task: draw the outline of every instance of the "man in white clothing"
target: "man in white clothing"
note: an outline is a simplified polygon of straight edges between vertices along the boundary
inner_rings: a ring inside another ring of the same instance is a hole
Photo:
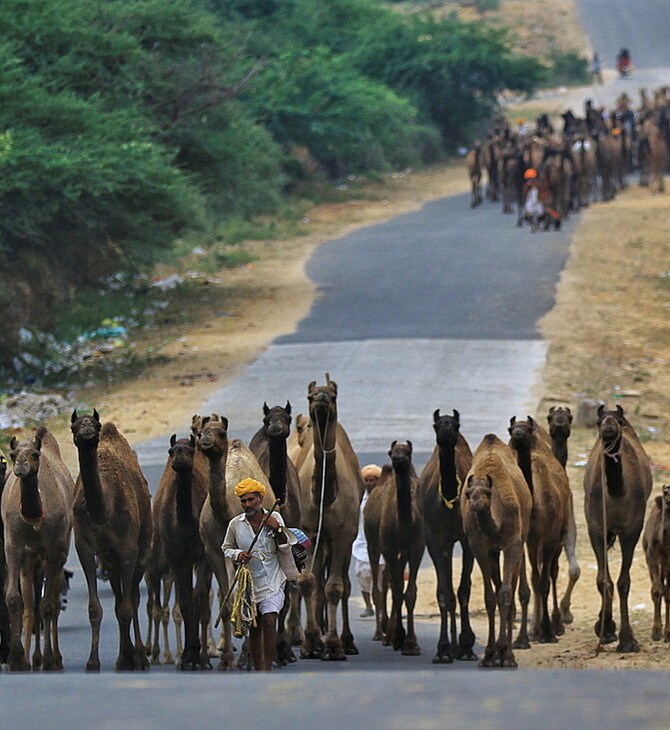
[[[239,497],[244,512],[231,520],[228,526],[222,547],[225,557],[235,562],[248,565],[252,577],[257,604],[257,610],[261,617],[256,626],[251,627],[249,633],[250,649],[256,670],[270,671],[276,652],[277,618],[284,602],[284,586],[286,579],[278,557],[278,551],[285,552],[291,555],[291,544],[296,542],[295,535],[285,528],[282,516],[277,512],[268,515],[265,524],[260,526],[267,513],[261,505],[267,489],[258,481],[249,478],[240,482],[235,489],[235,494]],[[257,538],[252,551],[248,551],[255,537]]]
[[[369,494],[377,484],[382,471],[379,466],[372,464],[364,467],[361,471],[366,489],[361,500],[359,512],[358,532],[352,547],[352,555],[355,560],[355,576],[365,604],[365,608],[360,617],[369,617],[375,615],[371,601],[372,581],[372,575],[364,529],[363,513]]]

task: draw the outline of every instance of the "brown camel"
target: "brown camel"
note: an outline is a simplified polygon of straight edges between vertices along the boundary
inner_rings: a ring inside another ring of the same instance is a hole
[[[573,418],[569,407],[557,407],[551,406],[548,413],[547,418],[552,451],[563,467],[566,468],[568,453],[567,441],[571,433]]]
[[[276,498],[280,500],[279,510],[287,526],[302,527],[300,482],[297,470],[288,455],[287,442],[291,428],[291,406],[288,400],[285,407],[277,405],[270,409],[264,402],[263,410],[264,416],[263,425],[250,440],[249,447],[269,481]],[[300,644],[302,640],[299,611],[299,594],[297,588],[287,588],[287,600],[278,618],[277,633],[277,658],[280,666],[297,661],[291,649],[292,644]],[[285,618],[290,609],[289,629],[287,633]]]
[[[643,546],[652,584],[651,589],[651,594],[654,605],[654,615],[652,629],[652,640],[658,641],[663,638],[666,642],[670,642],[670,491],[670,485],[663,485],[661,495],[656,497],[652,504],[649,516],[644,529],[643,540]],[[665,624],[664,629],[661,620],[661,601],[665,602]]]
[[[305,457],[310,448],[312,439],[310,418],[300,413],[296,416],[295,423],[295,427],[290,434],[287,443],[287,451],[288,457],[293,463],[299,473],[301,467]]]
[[[30,670],[30,645],[33,631],[36,637],[32,669],[63,670],[58,638],[58,620],[60,612],[60,596],[63,586],[63,568],[69,551],[72,526],[73,480],[61,458],[58,443],[43,425],[37,431],[33,440],[18,441],[14,436],[10,442],[10,455],[13,465],[12,471],[7,478],[2,495],[2,520],[4,527],[4,549],[7,569],[6,602],[10,618],[11,639],[9,661],[10,671]],[[40,649],[40,635],[42,622],[44,630],[44,655]],[[22,628],[26,647],[21,642]]]
[[[458,411],[453,410],[453,415],[441,415],[438,408],[433,415],[433,426],[436,436],[436,446],[419,479],[419,489],[422,496],[425,537],[427,546],[435,567],[437,578],[437,597],[441,618],[440,634],[433,663],[450,663],[455,659],[476,659],[473,649],[475,638],[469,619],[469,602],[471,586],[471,576],[474,559],[465,534],[461,517],[460,500],[461,487],[472,464],[472,454],[468,443],[460,432],[460,417]],[[461,634],[457,637],[456,614],[456,597],[453,586],[453,549],[456,542],[460,542],[462,553],[462,566],[458,595],[461,623]]]
[[[181,637],[181,615],[176,603],[172,611],[172,616],[175,627],[176,643],[176,656],[171,651],[169,635],[170,611],[170,601],[174,585],[174,577],[169,568],[166,557],[155,528],[154,527],[151,549],[144,577],[147,588],[147,598],[146,607],[148,623],[145,645],[148,656],[152,664],[161,664],[161,652],[160,635],[162,630],[163,640],[163,664],[171,664],[182,656],[183,648]],[[152,516],[153,523],[156,524],[155,516]]]
[[[226,418],[214,414],[210,417],[202,417],[197,439],[197,446],[208,462],[208,493],[200,513],[199,532],[209,564],[217,580],[221,597],[227,596],[229,583],[228,566],[221,549],[229,521],[241,511],[239,498],[234,494],[234,488],[244,478],[251,477],[264,484],[267,492],[262,505],[268,509],[274,504],[275,498],[267,478],[260,467],[254,455],[240,439],[229,440],[227,432],[228,422]],[[232,634],[227,612],[223,614],[223,641],[220,651],[219,670],[231,669],[234,665]]]
[[[421,654],[414,628],[413,612],[416,600],[416,580],[425,545],[417,476],[412,463],[412,445],[409,440],[405,445],[394,441],[389,452],[392,466],[387,468],[378,485],[370,495],[364,511],[364,525],[372,572],[373,596],[378,620],[380,615],[379,607],[386,603],[385,591],[381,591],[378,578],[380,552],[384,556],[392,594],[392,607],[388,627],[388,643],[404,655],[415,656]],[[403,628],[402,617],[403,601],[407,612],[407,631]],[[407,567],[409,574],[405,591],[404,572]],[[367,509],[371,499],[374,508]],[[379,503],[379,510],[374,510],[375,503]]]
[[[470,207],[473,208],[481,204],[482,200],[481,182],[482,172],[482,149],[480,143],[475,143],[468,152],[465,159],[468,176],[471,186],[471,198]]]
[[[86,665],[87,671],[99,671],[100,664],[98,648],[102,610],[97,591],[96,556],[101,559],[109,575],[109,579],[115,598],[115,611],[119,628],[119,653],[115,665],[117,670],[147,669],[149,665],[142,641],[138,615],[140,595],[140,584],[150,553],[152,534],[151,500],[147,484],[134,451],[113,423],[102,424],[95,408],[92,415],[78,415],[76,410],[72,413],[71,426],[74,443],[77,449],[80,471],[75,487],[74,510],[75,544],[88,587],[88,611],[92,634],[90,655]],[[130,634],[131,623],[134,630],[134,644]]]
[[[652,487],[652,478],[648,458],[636,433],[625,417],[623,409],[618,404],[615,410],[606,410],[602,404],[598,409],[598,435],[591,452],[584,472],[584,506],[590,541],[598,564],[597,585],[602,597],[601,611],[594,629],[602,645],[616,641],[616,627],[612,615],[613,584],[609,572],[607,552],[618,536],[622,554],[621,570],[617,584],[620,606],[619,652],[639,652],[639,646],[634,637],[628,614],[628,597],[630,586],[630,569],[636,544],[642,531],[647,501]]]
[[[0,664],[6,664],[9,656],[10,638],[10,629],[9,614],[5,599],[5,591],[0,589]],[[0,586],[4,586],[6,579],[6,568],[4,550],[4,533],[2,520],[0,518]],[[0,499],[1,499],[7,474],[8,463],[6,458],[0,449]]]
[[[488,639],[484,656],[480,662],[480,667],[517,667],[512,648],[512,630],[515,612],[514,599],[517,583],[525,572],[524,545],[528,533],[532,501],[524,476],[517,464],[515,453],[494,434],[486,434],[475,452],[473,462],[460,498],[464,528],[470,545],[482,573],[485,603],[488,617]],[[500,616],[500,630],[497,641],[495,635],[495,616],[496,602]],[[499,559],[502,551],[503,557],[502,580]]]
[[[348,573],[351,556],[351,548],[357,532],[359,506],[364,490],[358,459],[342,426],[337,422],[337,385],[326,374],[326,386],[318,386],[313,381],[308,388],[309,412],[312,425],[312,439],[300,472],[304,529],[314,546],[310,570],[303,571],[299,583],[306,607],[307,617],[301,653],[302,658],[321,658],[325,660],[344,660],[347,654],[358,654],[349,625],[348,603],[351,587]],[[337,608],[339,603],[342,610],[342,631],[339,637],[337,631]],[[321,640],[322,628],[326,631],[325,641]],[[325,625],[321,622],[325,605]]]
[[[211,669],[207,649],[208,627],[210,619],[209,596],[211,584],[211,570],[205,556],[204,548],[199,533],[199,517],[207,495],[208,483],[208,474],[203,463],[195,458],[196,450],[195,437],[179,439],[174,434],[170,439],[167,462],[154,499],[154,529],[160,536],[160,543],[176,585],[178,601],[184,627],[184,645],[179,666],[183,670]],[[195,570],[195,586],[193,580]]]
[[[566,542],[570,520],[571,493],[566,472],[553,454],[548,444],[548,436],[529,415],[526,421],[517,421],[515,417],[511,417],[509,429],[510,438],[509,445],[516,452],[517,462],[527,482],[532,498],[532,507],[527,546],[532,578],[531,582],[534,596],[534,614],[531,637],[542,643],[555,642],[564,631],[557,599],[556,583],[559,556]],[[550,587],[553,593],[554,609],[550,617],[548,602]],[[520,638],[517,648],[526,648],[524,640]]]

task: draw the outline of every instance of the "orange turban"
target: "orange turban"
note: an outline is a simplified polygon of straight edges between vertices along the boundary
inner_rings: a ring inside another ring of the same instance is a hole
[[[537,176],[537,172],[534,168],[530,168],[525,171],[523,176],[525,179],[536,178]]]
[[[369,465],[365,466],[361,469],[361,473],[364,478],[369,476],[373,476],[378,478],[381,476],[382,470],[379,466],[374,464]]]
[[[266,489],[264,485],[258,481],[252,478],[245,478],[237,484],[234,490],[236,496],[240,497],[245,494],[254,492],[258,492],[263,498],[266,494]]]

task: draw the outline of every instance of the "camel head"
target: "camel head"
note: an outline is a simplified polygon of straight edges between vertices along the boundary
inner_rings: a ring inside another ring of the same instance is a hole
[[[570,436],[573,417],[569,407],[557,407],[551,406],[547,418],[550,434],[552,437],[560,433],[564,434],[566,438]]]
[[[413,449],[412,442],[408,440],[405,444],[399,443],[396,441],[393,442],[388,453],[394,468],[410,466],[412,462],[412,453]]]
[[[212,417],[203,417],[197,442],[200,449],[206,456],[222,456],[227,453],[228,443],[228,419],[212,413]]]
[[[665,503],[666,507],[670,507],[670,485],[666,484],[662,486],[662,498]]]
[[[433,416],[433,425],[436,435],[436,441],[439,446],[446,447],[455,447],[457,442],[460,428],[460,419],[459,412],[454,409],[452,416],[446,415],[440,415],[439,409],[435,409]]]
[[[474,475],[470,475],[467,480],[464,494],[465,498],[469,503],[471,509],[475,512],[483,512],[490,509],[493,484],[491,476],[487,475],[483,478],[475,478]]]
[[[101,424],[97,410],[95,408],[92,415],[86,414],[79,416],[75,408],[72,414],[71,419],[71,429],[75,446],[78,448],[85,445],[94,447],[98,446]]]
[[[192,472],[196,441],[195,437],[192,433],[188,438],[177,439],[174,433],[170,439],[170,447],[168,451],[169,458],[171,459],[171,466],[174,471],[178,473],[187,473]]]
[[[508,431],[510,435],[510,445],[516,449],[524,447],[529,448],[533,437],[533,434],[537,427],[535,422],[531,416],[527,416],[527,421],[517,421],[514,415],[510,420]]]
[[[7,472],[8,464],[7,460],[4,455],[0,451],[0,494],[5,482]]]
[[[264,417],[263,422],[266,433],[269,438],[285,439],[289,437],[291,421],[291,409],[290,402],[287,401],[286,407],[276,406],[269,408],[265,402],[263,407]]]
[[[597,411],[597,422],[600,439],[604,443],[611,443],[619,439],[622,430],[627,424],[624,414],[623,408],[619,405],[616,406],[616,410],[605,410],[605,405],[600,405]]]
[[[312,381],[308,387],[308,397],[310,418],[325,427],[325,425],[330,418],[331,423],[336,423],[337,419],[337,408],[336,404],[337,392],[337,384],[329,379],[327,375],[327,384],[324,386],[317,386],[316,381]]]
[[[34,440],[27,440],[17,441],[16,437],[12,437],[10,441],[10,457],[13,463],[13,471],[16,476],[20,478],[24,478],[30,475],[36,475],[39,468],[40,454],[43,436],[46,431],[46,427],[40,427],[35,436]]]

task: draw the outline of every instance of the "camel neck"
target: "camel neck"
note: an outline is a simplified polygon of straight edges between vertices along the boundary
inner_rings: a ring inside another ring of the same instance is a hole
[[[532,458],[531,446],[522,443],[521,445],[512,447],[517,451],[517,463],[521,470],[524,476],[530,491],[533,495]]]
[[[552,451],[554,455],[564,468],[566,467],[568,455],[568,438],[563,431],[557,431],[551,434],[552,444]]]
[[[315,467],[313,485],[313,497],[316,504],[321,504],[321,496],[323,492],[323,508],[333,503],[337,495],[336,454],[336,421],[330,420],[323,428],[316,418],[312,418],[312,425],[314,444]]]
[[[613,497],[619,497],[624,495],[625,489],[623,478],[622,458],[622,440],[620,436],[617,441],[603,446],[603,456],[605,472],[605,477],[608,494]]]
[[[85,502],[87,511],[92,522],[97,523],[104,523],[106,514],[103,492],[98,469],[97,452],[97,446],[93,448],[78,448],[78,458]]]
[[[268,437],[269,453],[269,481],[275,496],[279,501],[281,506],[286,503],[287,491],[286,487],[287,483],[287,474],[288,460],[286,439],[282,437],[274,438]]]
[[[20,479],[21,484],[20,495],[20,513],[24,520],[32,523],[41,520],[44,516],[42,503],[38,485],[38,481],[37,474],[30,474]]]
[[[222,457],[217,456],[209,459],[209,479],[208,490],[212,511],[219,522],[226,524],[232,516],[227,508],[226,495],[226,489],[225,462]]]
[[[192,504],[192,470],[186,471],[175,472],[176,507],[177,523],[184,525],[190,525],[195,521]]]
[[[483,534],[491,538],[497,538],[499,531],[498,527],[491,513],[490,506],[488,509],[476,512],[476,515],[479,526]]]
[[[397,507],[399,524],[405,526],[411,525],[412,519],[412,498],[411,467],[407,464],[393,465],[396,480]]]
[[[455,446],[447,446],[439,445],[440,492],[443,500],[444,501],[455,505],[459,492],[459,483],[457,475],[457,471],[455,453]]]

